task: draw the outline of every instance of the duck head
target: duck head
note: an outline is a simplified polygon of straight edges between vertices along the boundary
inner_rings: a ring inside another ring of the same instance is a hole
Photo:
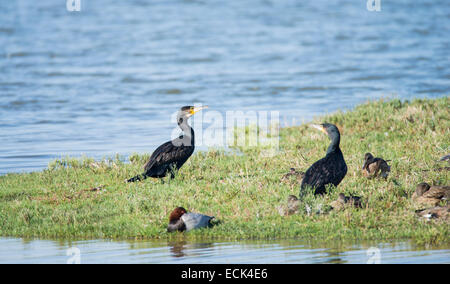
[[[363,169],[367,169],[368,166],[374,158],[374,156],[370,153],[366,153],[364,157],[364,164],[362,169],[365,170]]]
[[[179,231],[185,231],[186,227],[181,217],[188,211],[182,207],[176,207],[171,213],[169,217],[169,224],[167,230],[168,232]]]
[[[415,192],[417,197],[419,197],[423,195],[424,193],[430,189],[430,185],[426,183],[421,183],[417,185],[416,190]]]

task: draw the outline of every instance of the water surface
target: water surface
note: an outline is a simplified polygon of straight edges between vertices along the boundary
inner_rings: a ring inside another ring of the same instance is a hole
[[[169,117],[182,105],[202,103],[222,113],[228,110],[279,110],[283,125],[310,119],[314,116],[339,109],[347,109],[368,99],[395,96],[403,99],[448,96],[450,92],[450,7],[447,0],[382,1],[382,12],[368,12],[365,1],[339,1],[250,0],[246,1],[192,0],[118,1],[106,0],[82,1],[82,12],[67,12],[65,0],[18,1],[0,1],[0,174],[43,169],[51,159],[63,156],[79,156],[83,154],[97,158],[116,154],[127,155],[133,152],[150,152],[169,139],[175,124]]]
[[[12,238],[0,238],[0,263],[65,263],[74,261],[74,257],[79,256],[80,263],[223,263],[365,263],[450,263],[450,249],[441,247],[418,247],[406,241],[389,243],[379,242],[337,243],[317,244],[300,240],[278,241],[216,242],[195,242],[179,241],[175,242],[153,241],[125,241],[91,240],[77,241],[24,240]]]

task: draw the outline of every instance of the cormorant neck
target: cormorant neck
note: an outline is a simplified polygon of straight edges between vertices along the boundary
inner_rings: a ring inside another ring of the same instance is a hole
[[[339,149],[340,139],[340,134],[335,132],[333,132],[329,134],[329,139],[330,137],[331,142],[328,148],[327,153],[328,154],[336,151]]]
[[[188,124],[187,119],[188,118],[179,118],[178,120],[178,124],[179,126],[183,132],[185,137],[190,138],[190,146],[194,146],[195,139],[194,132],[193,128]]]

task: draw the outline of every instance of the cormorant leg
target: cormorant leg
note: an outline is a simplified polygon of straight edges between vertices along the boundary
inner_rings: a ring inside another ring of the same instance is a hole
[[[170,169],[170,179],[174,179],[175,178],[176,166],[172,165],[171,165],[169,169]]]

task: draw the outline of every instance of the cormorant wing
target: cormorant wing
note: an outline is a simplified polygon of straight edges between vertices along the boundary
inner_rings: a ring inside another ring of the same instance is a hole
[[[181,142],[181,140],[176,139],[172,141],[169,141],[163,144],[156,149],[151,156],[149,161],[145,164],[144,169],[146,171],[150,170],[155,166],[159,166],[165,164],[170,164],[186,158],[190,155],[192,150],[188,149],[192,147],[184,146]]]
[[[308,185],[316,189],[320,188],[324,186],[329,183],[332,179],[333,174],[330,171],[330,164],[327,160],[327,157],[321,159],[316,162],[306,171],[305,176],[302,181],[301,189],[305,189],[303,188]]]

